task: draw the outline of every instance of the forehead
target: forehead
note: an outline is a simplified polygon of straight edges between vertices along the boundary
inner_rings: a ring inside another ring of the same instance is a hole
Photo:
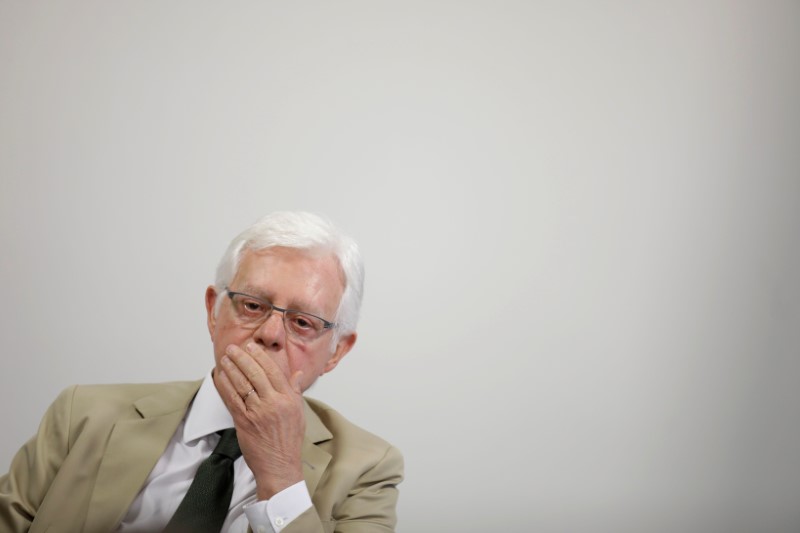
[[[332,313],[337,309],[344,290],[344,276],[337,260],[331,252],[295,249],[282,247],[272,247],[260,250],[247,249],[243,253],[236,273],[231,283],[231,289],[268,298],[273,304],[302,310]]]

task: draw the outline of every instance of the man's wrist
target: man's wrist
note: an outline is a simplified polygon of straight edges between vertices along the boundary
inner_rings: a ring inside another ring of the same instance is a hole
[[[278,533],[292,521],[312,506],[312,502],[304,481],[302,480],[276,493],[270,499],[257,501],[245,506],[244,510],[252,529],[256,532],[261,531]]]
[[[296,471],[282,475],[267,474],[255,476],[256,486],[256,494],[257,500],[270,500],[276,495],[304,480],[301,468]]]

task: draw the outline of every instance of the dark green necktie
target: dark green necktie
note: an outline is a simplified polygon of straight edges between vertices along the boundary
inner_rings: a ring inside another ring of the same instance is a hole
[[[235,429],[231,428],[220,432],[221,439],[210,456],[202,462],[187,493],[165,529],[164,533],[219,533],[227,515],[233,491],[234,472],[233,463],[241,454]]]

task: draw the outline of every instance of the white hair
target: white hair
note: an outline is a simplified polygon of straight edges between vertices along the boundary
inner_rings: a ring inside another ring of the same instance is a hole
[[[303,212],[275,212],[265,216],[246,229],[231,241],[217,268],[215,285],[218,293],[222,292],[236,275],[242,255],[245,250],[260,250],[272,247],[280,247],[332,253],[337,260],[345,278],[345,287],[334,320],[338,324],[333,336],[332,347],[336,345],[340,336],[344,334],[355,332],[363,294],[364,269],[362,259],[356,242],[351,238],[343,234],[329,221],[311,213]]]

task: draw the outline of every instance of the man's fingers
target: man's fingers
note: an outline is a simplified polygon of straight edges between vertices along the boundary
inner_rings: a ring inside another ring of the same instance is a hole
[[[261,372],[268,382],[269,386],[277,392],[282,393],[287,393],[292,387],[289,381],[288,370],[288,361],[285,361],[285,355],[279,354],[274,355],[268,352],[256,344],[251,342],[246,345],[247,353],[251,355],[252,359],[258,366]],[[285,369],[280,365],[276,358],[283,358]]]
[[[233,384],[226,370],[224,368],[219,370],[219,372],[215,372],[215,380],[223,402],[228,406],[229,410],[233,411],[233,408],[243,409],[245,407],[241,395]]]
[[[237,391],[244,396],[252,387],[260,397],[265,398],[273,391],[284,394],[297,390],[288,375],[289,369],[285,354],[272,354],[251,341],[243,349],[234,345],[227,346],[226,355],[222,360],[223,367],[226,371]]]
[[[235,390],[242,396],[248,393],[251,389],[255,389],[258,394],[266,394],[265,385],[267,381],[257,364],[250,360],[250,356],[244,353],[238,353],[234,350],[229,349],[226,356],[222,357],[222,369],[226,374]]]

